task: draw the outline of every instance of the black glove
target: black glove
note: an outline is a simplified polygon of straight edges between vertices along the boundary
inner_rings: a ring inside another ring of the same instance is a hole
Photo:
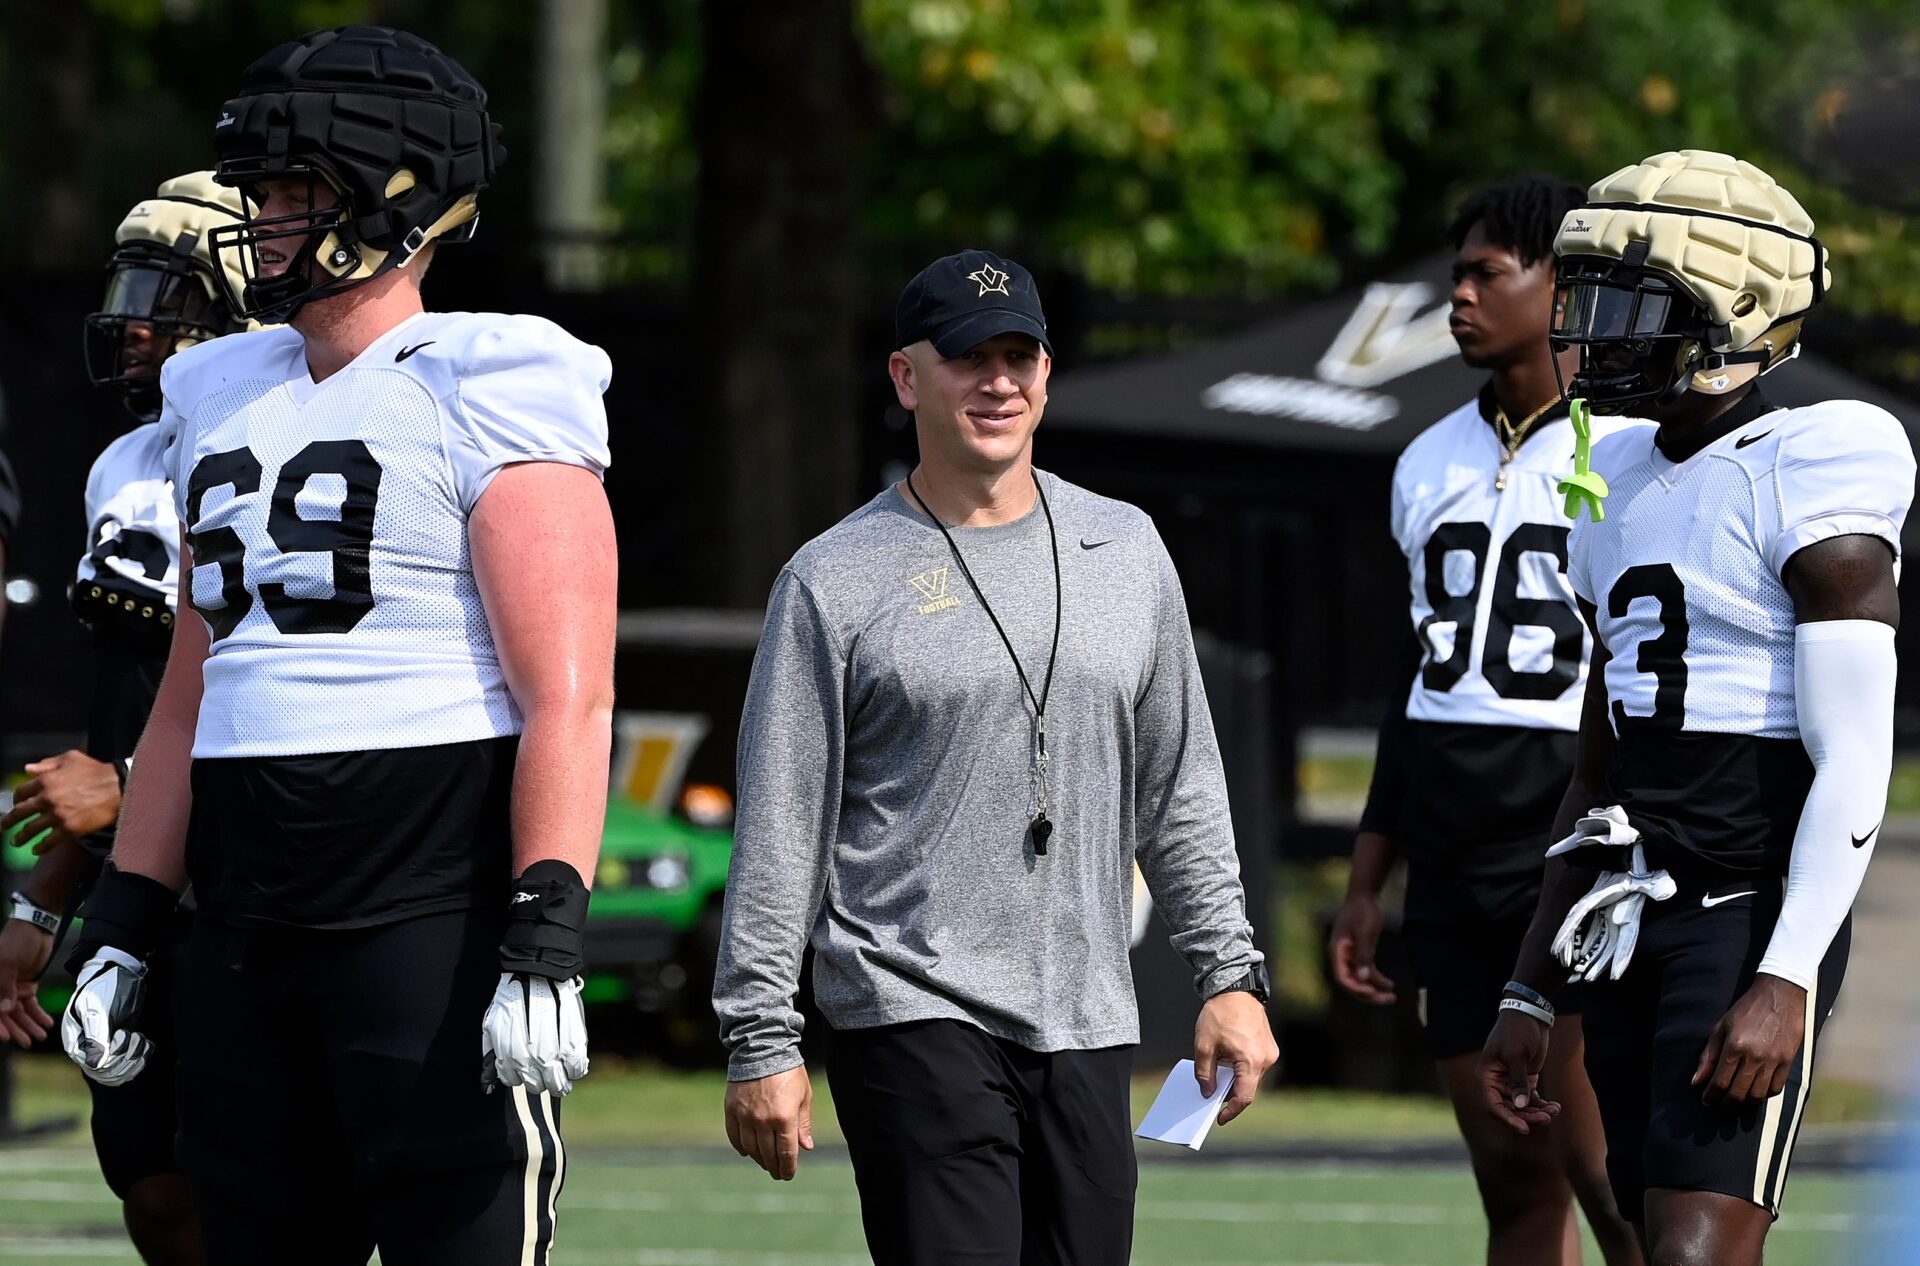
[[[565,861],[550,859],[532,863],[515,883],[508,907],[508,921],[500,951],[500,965],[504,972],[532,974],[554,980],[567,980],[582,974],[584,967],[583,929],[590,895],[578,872]]]
[[[82,967],[103,946],[109,946],[145,963],[167,937],[180,896],[165,884],[146,876],[122,871],[108,862],[79,914],[84,923],[65,964],[77,978]]]

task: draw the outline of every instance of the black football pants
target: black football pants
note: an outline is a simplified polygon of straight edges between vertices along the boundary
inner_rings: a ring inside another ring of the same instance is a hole
[[[939,1020],[835,1032],[830,1061],[830,1086],[855,1169],[868,1248],[877,1266],[1115,1266],[1130,1259],[1137,1174],[1128,1101],[1131,1047],[1041,1053],[995,1038],[963,1022]]]
[[[377,1244],[386,1266],[546,1266],[554,1229],[554,1203],[565,1171],[557,1100],[520,1089],[483,1092],[480,1071],[480,1023],[497,981],[503,915],[492,911],[433,914],[382,926],[345,931],[221,926],[203,915],[196,921],[180,993],[180,1159],[196,1190],[209,1266],[364,1266]]]

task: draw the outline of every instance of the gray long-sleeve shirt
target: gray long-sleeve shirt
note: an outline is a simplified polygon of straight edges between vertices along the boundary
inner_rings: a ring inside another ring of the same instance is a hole
[[[1251,945],[1221,765],[1178,578],[1145,513],[1042,474],[1059,540],[1063,616],[1047,718],[1049,813],[1056,826],[1046,856],[1035,856],[1027,831],[1033,812],[1033,713],[1003,644],[934,523],[891,488],[799,551],[776,580],[749,689],[738,749],[739,806],[713,1000],[736,1081],[797,1067],[801,1017],[793,1007],[802,950],[812,940],[818,1007],[836,1029],[956,1018],[1034,1050],[1091,1049],[1139,1040],[1129,958],[1134,860],[1204,995],[1232,982],[1262,957]],[[1054,627],[1055,591],[1047,522],[1039,506],[1015,523],[952,532],[1037,692],[1042,689]]]

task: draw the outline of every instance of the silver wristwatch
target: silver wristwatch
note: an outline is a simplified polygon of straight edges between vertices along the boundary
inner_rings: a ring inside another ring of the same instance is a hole
[[[28,922],[50,934],[57,934],[59,927],[59,916],[41,907],[20,891],[14,890],[10,897],[8,917]]]

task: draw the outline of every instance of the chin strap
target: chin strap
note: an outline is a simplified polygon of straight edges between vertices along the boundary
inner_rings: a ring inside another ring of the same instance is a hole
[[[1591,468],[1592,435],[1590,406],[1585,398],[1574,398],[1570,405],[1570,419],[1575,435],[1574,472],[1557,484],[1557,490],[1566,495],[1564,514],[1570,519],[1577,520],[1583,507],[1587,510],[1593,522],[1602,522],[1605,517],[1603,502],[1610,492],[1605,479]]]

